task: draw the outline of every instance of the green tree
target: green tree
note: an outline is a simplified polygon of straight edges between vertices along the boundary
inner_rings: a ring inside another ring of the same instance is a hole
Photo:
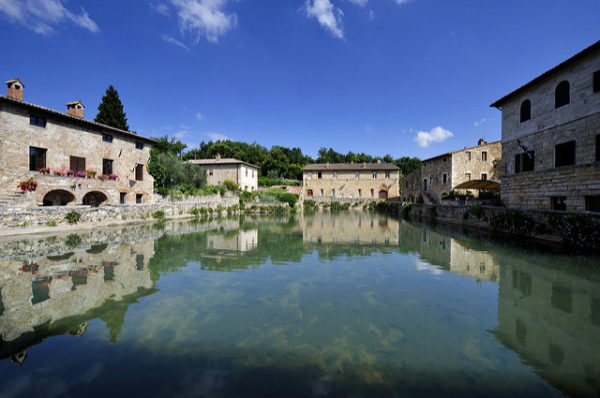
[[[110,126],[124,130],[129,131],[129,127],[127,123],[126,113],[125,112],[117,91],[112,85],[110,85],[102,98],[102,101],[98,107],[98,114],[96,115],[95,122],[101,123]]]

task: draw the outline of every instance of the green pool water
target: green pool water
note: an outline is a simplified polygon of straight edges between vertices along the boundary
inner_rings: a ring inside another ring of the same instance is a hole
[[[128,396],[161,397],[408,397],[452,396],[591,397],[600,396],[600,258],[564,255],[522,249],[445,229],[410,223],[375,214],[353,212],[334,215],[327,213],[284,219],[254,218],[168,223],[96,230],[77,234],[0,239],[0,397]]]

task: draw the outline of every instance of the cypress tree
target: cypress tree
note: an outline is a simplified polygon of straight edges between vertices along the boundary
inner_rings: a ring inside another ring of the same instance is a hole
[[[126,113],[124,112],[122,104],[117,91],[111,84],[106,91],[105,95],[102,97],[102,101],[98,107],[98,113],[95,119],[96,122],[124,130],[129,131],[129,127],[127,123]]]

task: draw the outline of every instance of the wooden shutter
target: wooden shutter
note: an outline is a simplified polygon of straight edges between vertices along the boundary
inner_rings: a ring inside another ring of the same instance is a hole
[[[143,181],[143,168],[144,166],[140,164],[139,163],[136,167],[135,174],[135,179],[138,181]]]

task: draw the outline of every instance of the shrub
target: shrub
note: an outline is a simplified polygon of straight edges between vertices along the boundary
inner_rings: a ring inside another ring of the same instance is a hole
[[[330,205],[330,210],[333,211],[337,211],[348,210],[350,207],[350,202],[342,203],[336,201],[332,201]]]
[[[228,179],[224,181],[223,184],[226,188],[228,191],[235,192],[239,191],[239,185],[235,182],[229,179]]]
[[[419,195],[416,202],[418,204],[422,204],[424,203],[424,199],[422,194],[419,194]]]
[[[253,201],[257,196],[257,194],[256,192],[252,192],[244,191],[240,193],[240,201],[247,202]]]
[[[153,213],[152,212],[152,217],[156,219],[163,220],[165,219],[165,215],[164,211],[160,210],[157,211]]]
[[[318,205],[314,200],[306,199],[303,202],[303,207],[305,212],[313,212],[317,211],[319,206]]]
[[[72,225],[77,223],[80,221],[81,217],[80,213],[74,210],[72,210],[65,215],[65,219],[67,222],[67,223]]]
[[[220,204],[219,204],[216,209],[215,211],[219,214],[221,214],[225,209],[225,207]]]
[[[57,224],[55,220],[51,220],[47,222],[47,225],[51,227],[55,227]]]
[[[479,219],[484,215],[484,209],[479,205],[472,205],[470,208],[470,213]]]
[[[71,248],[74,248],[80,245],[81,243],[81,238],[79,235],[75,234],[69,234],[65,242],[66,245]]]

